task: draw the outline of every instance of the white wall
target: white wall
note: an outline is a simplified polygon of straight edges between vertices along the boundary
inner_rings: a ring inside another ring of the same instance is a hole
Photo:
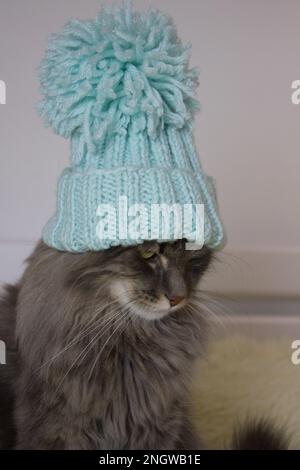
[[[228,245],[223,264],[217,265],[207,286],[220,292],[293,295],[299,294],[300,251],[300,219],[299,215],[300,179],[299,137],[300,133],[300,107],[291,103],[291,82],[300,78],[300,1],[294,0],[135,0],[138,8],[152,5],[169,12],[177,22],[180,35],[193,44],[193,63],[199,65],[201,73],[199,94],[202,110],[197,122],[197,138],[199,153],[205,169],[217,178],[220,209],[228,232]],[[87,18],[96,15],[100,1],[94,0],[0,0],[0,80],[5,80],[7,88],[7,104],[0,107],[0,282],[13,280],[21,271],[21,262],[39,236],[43,225],[54,210],[56,179],[68,160],[68,143],[44,128],[34,108],[39,96],[36,69],[44,52],[49,34],[58,30],[71,17]]]

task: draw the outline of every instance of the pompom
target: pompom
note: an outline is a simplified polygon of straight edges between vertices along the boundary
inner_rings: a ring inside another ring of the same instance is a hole
[[[195,112],[198,108],[196,93],[198,78],[197,70],[189,68],[190,47],[182,44],[178,37],[174,23],[169,17],[158,11],[143,13],[132,12],[129,5],[117,8],[103,8],[96,19],[84,21],[74,20],[68,23],[60,34],[55,35],[50,40],[45,59],[41,62],[40,77],[43,99],[40,105],[40,110],[48,125],[52,126],[57,133],[68,138],[76,131],[82,132],[86,141],[93,145],[106,135],[126,131],[130,125],[137,132],[146,130],[149,136],[155,137],[160,129],[167,125],[180,128],[193,118]]]

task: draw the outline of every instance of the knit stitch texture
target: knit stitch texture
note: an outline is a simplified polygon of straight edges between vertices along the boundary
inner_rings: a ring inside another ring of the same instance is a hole
[[[145,230],[141,239],[122,238],[116,226],[116,237],[112,239],[101,239],[97,234],[98,223],[97,210],[100,204],[110,204],[118,210],[119,196],[126,196],[129,205],[144,204],[151,211],[151,204],[205,204],[205,244],[215,250],[224,244],[224,233],[218,213],[213,182],[202,170],[193,139],[193,119],[198,107],[196,92],[198,81],[198,71],[189,67],[190,47],[182,44],[178,37],[174,23],[169,17],[158,11],[140,13],[132,11],[131,2],[125,2],[124,7],[103,8],[96,19],[83,21],[75,20],[68,23],[61,32],[50,39],[45,59],[41,62],[40,77],[43,98],[40,104],[40,110],[47,125],[52,127],[56,133],[71,140],[71,164],[60,177],[57,193],[57,210],[44,229],[43,236],[45,243],[57,249],[75,252],[106,249],[112,246],[137,244],[152,238],[150,230]],[[188,234],[182,233],[183,237],[193,241]],[[162,239],[159,234],[156,239]]]

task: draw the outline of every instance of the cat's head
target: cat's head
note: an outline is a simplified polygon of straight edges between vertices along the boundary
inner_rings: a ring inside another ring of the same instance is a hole
[[[119,301],[122,306],[129,309],[136,314],[147,319],[157,319],[182,308],[189,303],[197,288],[200,278],[209,265],[212,255],[210,250],[204,247],[200,250],[187,250],[185,241],[181,240],[173,243],[146,242],[141,245],[125,250],[115,257],[113,262],[117,268],[115,277],[112,281],[110,287],[111,296]]]
[[[121,247],[113,248],[100,253],[91,253],[82,257],[86,262],[78,279],[82,282],[92,295],[96,292],[100,296],[109,297],[108,301],[117,303],[125,310],[131,313],[150,320],[161,318],[170,313],[180,310],[191,303],[196,294],[200,278],[206,270],[212,258],[212,252],[204,246],[201,250],[187,250],[185,240],[178,241],[166,243],[146,242],[139,246]]]

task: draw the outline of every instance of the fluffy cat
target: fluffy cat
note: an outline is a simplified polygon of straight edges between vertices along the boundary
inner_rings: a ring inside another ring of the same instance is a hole
[[[0,301],[0,337],[7,345],[7,365],[0,368],[0,449],[198,449],[200,442],[188,418],[190,377],[194,360],[201,352],[206,338],[206,322],[199,303],[199,281],[212,261],[211,250],[186,251],[184,240],[173,243],[147,242],[137,247],[115,248],[106,251],[77,254],[57,251],[40,242],[28,262],[28,266],[19,284],[7,287]],[[289,445],[284,435],[268,423],[262,420],[237,430],[233,437],[232,449],[286,449]]]
[[[8,400],[13,398],[15,431],[1,435],[2,447],[14,446],[18,449],[189,449],[200,447],[187,418],[188,390],[193,361],[200,354],[205,336],[205,322],[198,303],[199,281],[211,262],[212,254],[208,248],[196,251],[186,251],[184,240],[171,243],[146,242],[138,247],[119,247],[100,252],[77,254],[57,251],[40,242],[29,260],[27,268],[18,286],[10,288],[0,303],[1,319],[0,336],[6,341],[9,351],[8,362],[10,390],[6,394]],[[12,324],[16,321],[16,346],[12,338],[13,324],[7,334],[8,316]],[[12,410],[11,403],[6,410],[7,423]],[[17,347],[18,364],[15,357]]]

